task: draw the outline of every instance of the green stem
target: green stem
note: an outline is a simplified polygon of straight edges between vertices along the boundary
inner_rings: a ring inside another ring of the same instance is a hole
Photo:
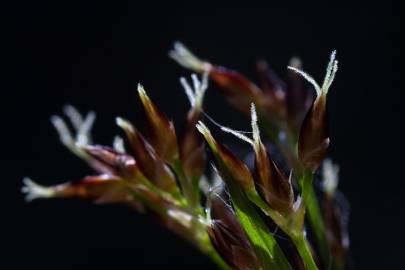
[[[181,163],[180,159],[176,159],[171,165],[179,180],[184,196],[188,202],[191,210],[197,210],[197,212],[201,212],[199,211],[200,205],[200,199],[198,190],[195,189],[191,180],[190,182],[189,180],[185,174],[183,167]]]
[[[211,241],[206,231],[206,228],[202,226],[196,227],[195,225],[194,228],[198,229],[195,232],[192,228],[190,231],[195,235],[200,235],[199,231],[202,231],[204,235],[200,239],[196,239],[199,246],[200,250],[210,258],[220,269],[225,270],[231,270],[231,269],[224,260],[220,256],[212,245]],[[148,199],[133,190],[132,187],[128,186],[128,190],[133,197],[137,200],[141,201],[151,209],[162,216],[167,217],[167,209],[157,204],[150,203]]]
[[[309,245],[306,239],[302,230],[298,232],[295,231],[289,227],[285,220],[270,208],[258,195],[252,194],[249,198],[260,208],[264,211],[264,213],[271,217],[276,224],[289,236],[294,243],[297,249],[302,260],[306,266],[306,270],[318,269],[313,259],[312,253],[310,251]]]
[[[192,220],[190,226],[190,231],[197,233],[202,231],[206,232],[206,227],[199,222],[199,215],[203,215],[205,218],[204,212],[200,204],[200,194],[198,188],[196,189],[191,181],[187,177],[185,173],[180,159],[177,159],[173,162],[172,167],[176,174],[180,183],[182,191],[187,202],[187,207],[190,212],[194,218]]]
[[[292,239],[300,255],[307,270],[317,270],[318,268],[314,260],[313,259],[311,251],[308,243],[303,234],[300,236]]]
[[[319,206],[314,189],[312,184],[312,180],[313,176],[312,173],[304,173],[300,180],[300,183],[302,190],[303,199],[306,206],[307,216],[311,227],[314,234],[319,253],[322,260],[325,266],[330,265],[331,255],[330,248],[328,242],[326,238],[326,232],[325,227]]]
[[[233,184],[229,184],[228,189],[232,199],[232,203],[235,209],[237,218],[242,226],[254,248],[262,265],[263,270],[271,269],[288,270],[292,270],[292,268],[280,247],[257,212],[256,210],[239,186]]]

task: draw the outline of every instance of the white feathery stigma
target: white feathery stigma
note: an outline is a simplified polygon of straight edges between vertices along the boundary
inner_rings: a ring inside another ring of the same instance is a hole
[[[25,194],[25,200],[27,201],[31,201],[35,199],[42,198],[48,198],[53,196],[55,192],[52,188],[42,186],[36,183],[31,179],[27,177],[26,176],[23,180],[24,185],[21,189],[21,192]]]
[[[251,105],[251,122],[252,132],[246,132],[234,130],[230,128],[221,126],[221,130],[227,133],[229,133],[242,140],[252,145],[253,147],[260,142],[260,133],[258,125],[258,119],[255,106],[253,102]],[[243,134],[246,133],[252,133],[252,135],[253,139],[252,139],[247,136]]]
[[[89,112],[84,119],[77,109],[70,105],[66,105],[63,109],[64,112],[73,127],[75,133],[74,137],[68,127],[67,123],[59,116],[55,115],[51,117],[51,122],[58,133],[60,140],[63,144],[74,152],[75,145],[87,145],[92,143],[90,132],[96,117],[95,113],[92,111]]]
[[[208,87],[208,72],[204,72],[202,76],[201,82],[198,78],[196,74],[192,74],[191,77],[193,83],[193,87],[190,86],[190,85],[184,77],[180,77],[180,82],[187,96],[192,107],[197,107],[195,108],[201,109],[202,107],[203,99],[206,91]]]
[[[169,51],[169,57],[170,57],[184,67],[196,71],[201,71],[203,68],[204,62],[197,58],[185,45],[180,42],[176,41],[173,46],[173,49]]]
[[[323,82],[322,87],[318,84],[312,76],[305,72],[297,68],[292,66],[288,66],[287,68],[295,72],[300,75],[310,83],[313,85],[318,96],[322,94],[327,94],[330,87],[335,77],[336,73],[338,69],[338,62],[336,59],[336,50],[335,50],[331,53],[329,62],[327,68],[325,77]]]

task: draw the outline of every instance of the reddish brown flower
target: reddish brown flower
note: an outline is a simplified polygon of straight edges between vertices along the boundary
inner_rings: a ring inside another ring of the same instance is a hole
[[[239,159],[227,148],[215,140],[209,130],[202,121],[198,121],[197,128],[204,137],[211,149],[215,157],[221,172],[222,171],[225,171],[230,174],[232,179],[240,185],[243,189],[247,191],[255,189],[253,178],[247,166]],[[226,180],[229,177],[225,177]]]
[[[225,203],[224,199],[220,198],[218,194],[213,196],[210,209],[211,215],[211,224],[208,230],[212,243],[219,253],[228,263],[234,269],[243,270],[254,269],[258,267],[258,263],[256,255],[243,229],[239,223],[237,218],[231,207]]]
[[[301,127],[298,143],[298,155],[304,169],[307,169],[313,172],[315,172],[324,158],[329,145],[328,126],[326,108],[327,94],[336,74],[338,61],[335,58],[335,50],[331,55],[326,74],[322,87],[319,86],[313,78],[304,72],[293,67],[288,67],[302,76],[314,86],[317,96],[305,117]]]
[[[176,180],[174,175],[170,169],[150,144],[146,140],[138,130],[132,125],[127,121],[121,118],[117,118],[116,121],[118,126],[120,126],[126,133],[131,146],[131,148],[135,158],[137,161],[141,170],[149,180],[155,184],[156,186],[172,193],[177,193],[179,192],[176,184]]]
[[[148,138],[151,144],[154,148],[157,153],[161,158],[167,162],[172,162],[178,158],[178,150],[176,134],[173,123],[167,119],[167,117],[160,111],[157,108],[150,99],[143,88],[139,83],[138,88],[138,93],[144,107],[145,113],[147,120],[146,122],[148,126],[149,130]]]
[[[251,103],[260,104],[265,100],[261,91],[255,84],[236,71],[228,69],[224,67],[214,65],[208,62],[200,60],[187,49],[183,44],[176,42],[174,45],[174,50],[169,52],[170,57],[171,57],[181,65],[200,73],[207,72],[211,79],[219,85],[223,89],[228,101],[238,109],[248,114],[250,105]]]

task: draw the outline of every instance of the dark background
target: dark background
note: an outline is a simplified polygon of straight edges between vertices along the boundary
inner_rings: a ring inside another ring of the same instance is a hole
[[[118,129],[114,124],[114,116],[126,116],[136,123],[142,123],[139,103],[136,98],[136,83],[141,82],[162,110],[179,124],[189,106],[178,82],[178,76],[188,76],[189,72],[168,58],[167,53],[174,40],[181,40],[202,57],[238,70],[255,79],[255,60],[265,57],[283,77],[290,56],[298,55],[304,60],[304,68],[319,80],[323,79],[325,68],[330,51],[337,48],[340,69],[329,96],[330,129],[332,142],[329,155],[341,165],[341,188],[351,202],[350,228],[353,260],[356,269],[399,269],[405,251],[401,221],[403,214],[403,159],[399,158],[401,149],[399,38],[401,27],[399,9],[390,2],[346,5],[322,1],[305,5],[268,1],[265,5],[252,3],[223,5],[204,1],[142,5],[135,1],[104,4],[98,1],[12,1],[1,5],[1,63],[3,70],[0,75],[1,111],[1,207],[1,243],[0,269],[149,269],[174,268],[213,269],[211,263],[188,245],[156,224],[152,219],[121,206],[95,206],[87,202],[72,200],[36,201],[26,205],[20,192],[22,176],[29,176],[43,184],[52,184],[78,179],[91,171],[61,146],[48,118],[53,114],[60,113],[63,104],[72,103],[82,111],[95,110],[99,116],[93,132],[97,143],[110,144]],[[206,110],[220,122],[238,128],[248,128],[249,120],[234,111],[212,87],[206,101]]]

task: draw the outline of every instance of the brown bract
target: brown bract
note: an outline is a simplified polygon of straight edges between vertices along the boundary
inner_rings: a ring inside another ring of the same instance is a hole
[[[223,90],[229,102],[233,105],[239,110],[245,113],[250,113],[250,103],[260,104],[264,101],[261,90],[252,82],[236,71],[230,70],[224,67],[216,66],[212,66],[209,70],[209,74],[210,78],[220,86]]]
[[[205,146],[204,141],[201,136],[196,129],[196,125],[201,118],[201,109],[193,108],[188,112],[185,128],[180,140],[180,157],[183,167],[185,173],[188,178],[193,179],[200,179],[203,174],[205,167],[206,161],[206,157]]]
[[[113,149],[109,147],[97,145],[93,146],[88,145],[80,147],[92,158],[92,161],[100,164],[104,169],[97,171],[100,173],[107,173],[110,175],[114,175],[125,178],[129,180],[136,181],[136,180],[140,173],[139,169],[135,160],[132,156],[123,153],[119,153]]]
[[[290,214],[292,211],[294,200],[294,196],[291,183],[287,177],[280,170],[270,157],[265,147],[260,140],[255,148],[255,171],[257,176],[259,191],[260,194],[273,209],[284,214]]]
[[[230,174],[231,178],[242,187],[246,191],[255,189],[254,185],[254,181],[252,176],[248,168],[245,163],[244,163],[231,152],[228,148],[217,142],[216,141],[216,146],[217,152],[213,152],[216,158],[219,171],[220,175]],[[223,179],[230,179],[227,177],[223,177]]]
[[[315,100],[309,110],[305,117],[300,131],[298,143],[298,155],[303,168],[315,172],[325,157],[329,144],[328,128],[327,124],[326,100],[327,102],[326,93],[322,92]]]
[[[248,190],[254,190],[254,182],[251,174],[248,168],[245,163],[244,163],[238,158],[227,148],[221,144],[217,143],[218,152],[219,154],[217,160],[219,164],[219,168],[220,172],[225,170],[230,173],[232,177],[243,189]]]
[[[88,176],[81,180],[76,182],[69,183],[65,183],[54,187],[55,195],[57,197],[77,197],[93,199],[97,199],[98,202],[103,203],[118,202],[122,202],[127,200],[127,193],[121,180],[117,177],[106,175],[100,175],[98,176]]]
[[[131,145],[131,149],[136,161],[137,161],[141,170],[148,179],[158,187],[166,191],[171,192],[177,192],[178,190],[175,177],[168,166],[157,154],[154,149],[146,140],[138,130],[131,124],[129,122],[119,118],[117,121],[118,125],[122,127],[126,133],[130,144]]]
[[[144,107],[146,119],[147,119],[146,123],[148,128],[148,137],[149,141],[154,148],[158,155],[165,161],[169,163],[173,162],[178,156],[178,150],[176,134],[173,123],[159,110],[157,108],[150,99],[144,90],[142,86],[138,85],[138,90],[140,98]]]
[[[247,237],[230,206],[227,206],[222,198],[216,197],[212,200],[211,211],[212,223],[208,230],[209,235],[214,246],[218,252],[228,263],[234,269],[246,270],[250,269],[254,269],[258,267],[258,262],[254,251]]]
[[[139,211],[143,212],[145,207],[139,202],[134,200],[130,193],[128,191],[128,184],[123,180],[121,178],[109,175],[99,175],[95,176],[88,176],[76,182],[69,182],[61,184],[48,188],[52,190],[53,194],[52,197],[57,197],[61,198],[68,197],[74,197],[93,200],[96,203],[102,204],[119,203],[123,203],[135,208]]]

